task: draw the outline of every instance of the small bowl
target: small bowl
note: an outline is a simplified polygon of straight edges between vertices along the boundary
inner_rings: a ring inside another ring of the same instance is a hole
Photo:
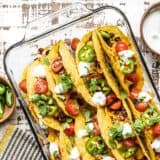
[[[141,20],[140,29],[140,31],[141,37],[143,41],[146,45],[151,51],[153,53],[160,55],[160,45],[159,47],[160,39],[160,27],[159,29],[160,21],[160,2],[159,2],[150,6],[144,14]]]
[[[15,109],[16,105],[16,97],[14,93],[13,89],[11,85],[8,81],[9,80],[7,80],[3,77],[0,76],[0,82],[4,83],[5,84],[11,88],[13,95],[13,102],[14,100],[12,107],[8,108],[10,107],[5,106],[5,108],[4,113],[2,118],[0,118],[0,123],[4,122],[6,120],[11,116]]]

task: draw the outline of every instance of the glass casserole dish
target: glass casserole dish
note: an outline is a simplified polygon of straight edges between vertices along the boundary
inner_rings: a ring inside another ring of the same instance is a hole
[[[125,15],[117,8],[110,6],[106,6],[93,10],[89,10],[81,4],[75,4],[41,18],[28,24],[26,28],[26,32],[24,38],[19,42],[11,46],[6,52],[4,59],[4,67],[7,74],[9,80],[13,86],[16,93],[17,97],[21,97],[22,95],[18,87],[18,85],[21,79],[21,75],[25,67],[40,55],[36,54],[38,49],[38,48],[42,48],[59,40],[64,40],[68,38],[78,37],[81,38],[83,34],[91,30],[92,30],[98,26],[102,26],[110,24],[118,26],[126,35],[130,37],[136,49],[139,54],[139,58],[143,67],[143,71],[145,79],[145,83],[144,88],[149,88],[154,93],[155,97],[155,101],[159,104],[160,97],[159,96],[155,86],[153,83],[146,64],[140,51],[135,40],[132,30],[128,21]],[[23,99],[19,99],[20,104],[30,125],[31,129],[40,148],[44,159],[48,159],[49,157],[48,147],[48,143],[46,139],[46,134],[44,130],[40,128],[34,120],[29,111],[27,107],[27,102]]]

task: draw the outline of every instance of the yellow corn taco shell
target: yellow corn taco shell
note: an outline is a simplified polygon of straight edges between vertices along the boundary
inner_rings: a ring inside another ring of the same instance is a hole
[[[109,144],[109,139],[108,132],[112,127],[115,123],[119,122],[119,123],[123,124],[125,122],[123,122],[118,119],[118,115],[114,113],[109,111],[109,109],[105,108],[98,108],[97,113],[97,117],[101,132],[104,139],[106,143],[112,151],[113,155],[117,158],[115,159],[125,159],[121,153],[117,149],[121,147],[121,145],[117,140],[116,143],[117,147],[114,149],[112,148],[110,142]],[[138,149],[134,157],[132,155],[129,159],[128,157],[129,160],[134,160],[135,158],[141,160],[145,157],[144,156],[149,160],[150,160],[150,158],[148,154],[145,149],[145,147],[140,138],[138,134],[135,133],[136,142],[139,146],[138,145]],[[123,105],[127,113],[128,118],[124,120],[132,125],[130,126],[133,126],[132,116],[128,107],[124,100]]]
[[[33,93],[34,95],[34,84],[36,80],[36,76],[35,78],[32,74],[32,72],[34,68],[35,67],[40,63],[37,59],[37,61],[35,61],[32,63],[28,69],[27,76],[27,95],[28,99],[30,106],[29,104],[29,109],[30,109],[32,114],[36,121],[40,121],[38,119],[39,114],[37,106],[30,101],[30,98]],[[43,117],[43,121],[45,125],[57,130],[60,130],[61,128],[61,126],[59,122],[54,119],[50,117]],[[46,76],[46,77],[48,84],[50,80],[49,81],[48,76]],[[44,65],[44,67],[46,70],[47,72],[47,69]],[[49,84],[49,88],[51,87]]]
[[[77,67],[75,62],[72,56],[66,47],[63,41],[60,41],[60,45],[59,52],[62,58],[63,63],[65,70],[66,68],[67,73],[71,75],[71,78],[73,82],[77,89],[77,92],[82,95],[86,102],[90,104],[92,106],[96,106],[92,103],[91,98],[91,97],[87,89],[84,84],[83,80],[80,77],[78,73]]]
[[[69,156],[70,154],[71,148],[72,150],[72,145],[71,140],[70,142],[68,135],[67,137],[63,130],[61,130],[60,133],[59,140],[60,144],[60,148],[61,152],[62,160],[70,160]]]
[[[53,60],[57,58],[59,54],[62,56],[62,59],[64,67],[68,74],[70,74],[70,72],[68,72],[68,66],[70,70],[70,68],[72,68],[72,69],[74,73],[74,75],[71,75],[71,79],[74,84],[75,80],[75,79],[79,79],[76,76],[79,74],[76,74],[76,66],[74,66],[73,60],[72,56],[71,58],[70,56],[68,60],[68,56],[64,57],[65,53],[66,55],[66,50],[63,50],[62,42],[58,42],[52,46],[48,55],[41,58],[41,61],[44,65],[44,59],[46,59],[47,57],[47,59],[50,63],[51,64]],[[57,103],[66,115],[71,116],[72,118],[76,118],[73,116],[72,116],[66,111],[64,102],[63,101],[59,99],[54,90],[55,87],[58,82],[59,84],[59,75],[53,72],[50,65],[46,65],[48,69],[47,72],[48,70],[49,85],[51,86],[50,90],[51,89],[53,96],[57,102]],[[72,67],[69,67],[69,65],[72,66]],[[63,53],[63,54],[61,53],[62,51]],[[68,65],[65,64],[68,63]],[[79,82],[78,82],[79,84],[81,83]],[[61,45],[62,47],[60,47]],[[75,76],[76,78],[74,78]]]
[[[50,65],[46,64],[48,65],[45,64],[45,60],[47,59],[47,62],[48,60],[51,65],[53,59],[55,59],[58,55],[59,45],[57,42],[55,45],[51,47],[49,52],[47,56],[42,56],[42,59],[41,57],[40,62],[44,65],[45,65],[47,69],[46,71],[48,76],[48,84],[51,91],[53,95],[53,96],[55,99],[60,108],[61,108],[66,115],[71,116],[67,113],[69,112],[66,112],[64,103],[60,100],[56,94],[55,95],[54,89],[56,85],[56,81],[57,83],[59,79],[59,76],[53,73],[51,69]]]
[[[151,145],[153,141],[153,137],[152,128],[150,127],[145,128],[142,132],[143,133],[140,133],[144,140],[143,141],[143,142],[146,147],[145,147],[147,152],[148,152],[152,160],[160,160],[160,154],[156,154],[154,150]],[[137,111],[132,101],[128,98],[127,101],[132,112],[136,120],[137,119],[141,117],[141,113]],[[156,103],[155,103],[152,99],[150,103],[153,107],[154,105],[155,110],[160,114],[160,112],[159,108],[158,108]]]
[[[109,116],[107,115],[106,117],[105,109],[103,108],[98,108],[97,113],[97,118],[98,122],[101,132],[102,136],[105,141],[105,142],[107,145],[112,151],[112,152],[116,159],[120,160],[124,160],[123,156],[119,153],[117,149],[112,149],[112,148],[109,143],[109,139],[107,131],[112,127],[112,122]]]
[[[58,148],[60,143],[59,142],[59,138],[57,134],[57,133],[54,132],[56,131],[50,128],[48,128],[48,135],[47,139],[49,143],[53,143],[57,144]],[[50,159],[52,160],[56,160],[57,159],[53,156],[55,155],[50,155]],[[58,154],[60,154],[59,152]],[[50,154],[51,154],[51,153],[50,152]]]
[[[138,75],[139,79],[138,83],[136,85],[135,84],[133,89],[139,91],[142,89],[144,82],[143,74],[141,65],[138,58],[138,54],[134,46],[129,38],[122,33],[118,27],[114,26],[103,26],[105,27],[100,27],[97,29],[97,34],[101,43],[102,46],[105,52],[108,56],[110,59],[111,64],[115,73],[115,74],[119,80],[120,83],[123,89],[129,94],[129,88],[131,84],[130,82],[125,79],[125,75],[121,72],[120,73],[119,66],[120,68],[118,61],[119,58],[117,52],[116,54],[114,47],[115,47],[114,43],[112,47],[109,47],[103,39],[99,32],[98,31],[107,31],[109,33],[113,33],[120,37],[122,41],[126,43],[133,52],[134,50],[134,56],[136,67],[135,73]]]
[[[94,160],[95,158],[87,152],[85,147],[85,143],[87,140],[87,138],[83,137],[79,138],[81,137],[78,137],[78,131],[83,128],[85,127],[85,120],[83,116],[81,115],[83,114],[79,114],[76,118],[75,121],[75,125],[76,139],[75,137],[76,144],[79,150],[80,154],[81,156],[82,154],[82,159],[87,160]]]
[[[116,94],[117,98],[121,99],[121,97],[120,93],[119,88],[112,74],[110,73],[108,65],[106,68],[106,66],[105,57],[103,49],[100,43],[95,31],[93,31],[92,38],[93,43],[95,50],[97,59],[101,67],[103,72],[108,84],[112,89],[115,94]]]
[[[96,53],[96,58],[98,62],[100,65],[100,69],[103,74],[105,79],[106,79],[108,86],[111,88],[118,98],[121,98],[121,96],[117,85],[112,75],[109,71],[108,68],[106,70],[106,65],[104,61],[103,52],[102,48],[99,42],[95,33],[90,32],[83,36],[83,37],[79,43],[78,44],[76,51],[76,63],[77,67],[79,63],[80,62],[78,57],[78,53],[79,51],[84,45],[92,42],[93,43],[89,45],[93,45],[94,49]],[[85,91],[88,92],[87,97],[86,94],[82,94],[83,98],[87,101],[85,102],[89,102],[89,104],[94,105],[96,107],[98,107],[94,104],[93,104],[91,95],[88,94],[90,94],[89,91]],[[85,86],[84,90],[88,90],[88,89],[85,83],[81,77],[78,79],[81,79],[83,84],[83,86]],[[82,93],[82,88],[81,91]]]

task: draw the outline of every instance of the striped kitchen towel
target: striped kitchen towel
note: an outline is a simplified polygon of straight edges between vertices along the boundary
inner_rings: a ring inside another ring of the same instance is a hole
[[[43,160],[40,150],[35,140],[31,135],[24,131],[15,127],[10,125],[6,130],[6,131],[3,137],[0,141],[0,160]]]

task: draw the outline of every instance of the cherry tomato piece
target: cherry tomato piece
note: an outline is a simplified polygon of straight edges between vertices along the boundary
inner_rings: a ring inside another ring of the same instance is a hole
[[[134,84],[136,84],[139,80],[139,78],[137,74],[135,73],[130,73],[132,74],[127,74],[126,77],[126,79]]]
[[[80,40],[77,38],[73,38],[71,43],[71,47],[73,51],[75,51]]]
[[[63,68],[63,63],[61,57],[57,57],[56,59],[52,61],[51,67],[54,73],[59,73]]]
[[[160,124],[155,124],[152,128],[152,132],[154,137],[156,137],[160,136]]]
[[[66,135],[70,136],[74,136],[75,133],[74,128],[74,122],[70,122],[72,123],[69,123],[69,127],[65,128],[64,131],[66,134]]]
[[[45,79],[39,78],[38,78],[34,85],[34,89],[35,93],[42,94],[44,94],[48,92],[48,83]]]
[[[135,105],[136,110],[140,111],[138,112],[143,112],[149,107],[147,103],[145,102],[140,102]]]
[[[19,84],[19,88],[25,93],[27,93],[27,86],[26,79],[22,80]]]
[[[135,140],[131,138],[127,138],[129,139],[125,139],[122,141],[122,145],[127,149],[132,147],[135,146]]]
[[[137,93],[133,91],[132,90],[129,96],[131,100],[135,100],[138,96],[138,93]]]
[[[118,110],[121,109],[122,104],[121,101],[122,100],[119,100],[117,101],[110,106],[110,109],[114,110]]]
[[[66,103],[65,106],[66,111],[71,115],[73,116],[77,116],[78,115],[80,111],[79,112],[79,108],[73,99],[69,99]]]
[[[115,49],[117,53],[121,51],[129,49],[128,48],[128,46],[123,42],[118,42],[115,47]]]
[[[99,126],[97,121],[96,121],[93,123],[94,127],[93,132],[94,136],[99,136],[101,134]]]
[[[108,106],[112,104],[112,103],[116,101],[117,98],[115,94],[114,93],[110,93],[106,98],[106,105]]]

